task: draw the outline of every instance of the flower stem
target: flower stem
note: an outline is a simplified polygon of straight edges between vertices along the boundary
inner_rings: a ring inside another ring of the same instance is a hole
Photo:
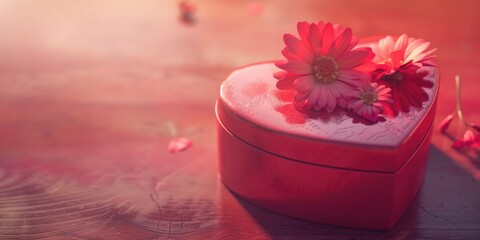
[[[460,76],[458,75],[455,76],[456,88],[457,106],[457,114],[459,117],[459,118],[465,126],[467,128],[468,128],[468,124],[465,121],[463,117],[463,114],[461,108],[461,83]]]

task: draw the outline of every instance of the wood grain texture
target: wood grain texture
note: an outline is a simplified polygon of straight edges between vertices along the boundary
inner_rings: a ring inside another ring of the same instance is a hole
[[[317,21],[321,19],[351,26],[358,37],[404,33],[430,40],[438,50],[441,85],[435,125],[455,108],[453,75],[458,73],[462,76],[464,110],[468,121],[480,123],[478,88],[480,41],[480,2],[396,1],[344,1],[338,2],[314,1],[260,1],[264,7],[260,15],[251,17],[247,10],[248,2],[191,1],[197,5],[197,22],[190,27],[178,23],[177,1],[66,1],[62,0],[24,1],[5,0],[0,2],[0,166],[0,239],[369,239],[480,239],[480,165],[479,152],[474,150],[457,152],[450,148],[452,139],[435,132],[424,184],[414,202],[394,229],[388,232],[343,228],[294,219],[261,209],[235,196],[218,181],[214,109],[220,83],[232,69],[249,63],[280,58],[281,37],[284,32],[294,32],[297,20]],[[165,125],[173,122],[179,136],[191,139],[194,145],[186,151],[176,154],[168,153],[167,146],[172,137]],[[455,136],[463,131],[461,123],[454,122],[448,134]]]

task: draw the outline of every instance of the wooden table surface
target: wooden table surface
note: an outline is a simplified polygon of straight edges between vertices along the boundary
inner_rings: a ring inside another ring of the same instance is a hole
[[[480,239],[480,160],[478,151],[470,150],[457,152],[450,147],[453,139],[434,131],[425,181],[416,199],[393,230],[386,232],[344,228],[298,220],[264,210],[240,199],[227,190],[217,178],[217,165],[214,105],[221,81],[236,67],[254,62],[281,58],[282,34],[287,32],[295,33],[296,21],[331,21],[352,27],[355,35],[362,37],[403,33],[427,39],[438,49],[438,60],[441,72],[441,87],[435,124],[455,108],[454,75],[459,73],[463,80],[463,108],[468,121],[480,123],[480,78],[480,1],[301,1],[190,1],[197,6],[195,25],[179,23],[178,1],[143,0],[87,1],[34,0],[30,1],[3,0],[0,6],[0,239],[319,239]],[[179,136],[191,139],[194,146],[184,152],[172,154],[167,151],[173,125]],[[453,136],[463,133],[462,125],[456,120],[448,132]],[[262,8],[257,14],[251,12],[252,3],[259,3]]]

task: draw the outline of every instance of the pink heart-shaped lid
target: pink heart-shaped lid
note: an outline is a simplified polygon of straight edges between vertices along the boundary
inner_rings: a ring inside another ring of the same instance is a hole
[[[407,161],[426,137],[433,122],[438,85],[438,70],[434,67],[425,66],[418,70],[421,74],[421,80],[427,82],[430,87],[418,87],[424,98],[416,100],[416,105],[405,111],[398,112],[395,117],[386,117],[376,123],[370,123],[348,111],[337,107],[333,113],[311,111],[303,112],[296,110],[293,105],[293,90],[280,90],[276,88],[276,80],[272,74],[279,69],[272,63],[260,63],[241,68],[236,70],[222,83],[217,108],[217,114],[220,122],[230,133],[246,143],[261,150],[291,160],[324,166],[348,169],[390,173],[395,172]]]

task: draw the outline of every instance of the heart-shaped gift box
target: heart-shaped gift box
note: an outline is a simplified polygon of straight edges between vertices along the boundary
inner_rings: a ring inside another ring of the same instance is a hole
[[[427,159],[438,88],[438,74],[433,55],[436,49],[428,49],[430,43],[422,39],[416,39],[403,34],[398,37],[386,36],[382,38],[365,39],[359,44],[359,40],[352,35],[352,29],[321,21],[317,23],[297,22],[298,38],[290,34],[284,34],[285,48],[280,52],[287,59],[273,63],[259,63],[236,70],[222,83],[216,109],[218,123],[219,167],[220,177],[227,187],[240,196],[260,206],[294,217],[343,226],[383,230],[392,228],[403,214],[417,193],[423,180]]]
[[[231,191],[257,205],[293,217],[342,226],[385,230],[393,227],[405,211],[420,188],[425,172],[438,87],[438,72],[436,67],[424,66],[417,70],[420,74],[423,81],[428,82],[429,88],[421,88],[426,97],[419,106],[398,113],[393,117],[386,117],[375,123],[369,123],[345,110],[337,108],[331,113],[324,111],[300,111],[293,106],[294,91],[278,90],[273,73],[279,69],[273,63],[267,62],[247,66],[234,71],[222,84],[216,108],[218,127],[219,161],[219,170],[222,181]]]

